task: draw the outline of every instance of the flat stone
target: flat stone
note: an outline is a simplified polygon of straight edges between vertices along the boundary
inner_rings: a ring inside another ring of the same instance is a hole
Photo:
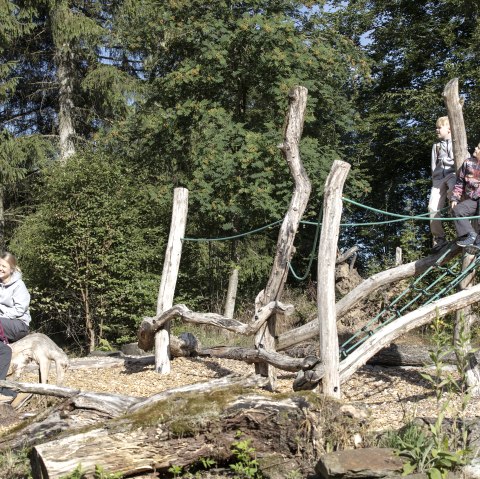
[[[394,453],[392,449],[388,448],[366,448],[362,449],[346,450],[325,454],[315,466],[315,471],[322,479],[344,479],[377,478],[390,477],[401,474],[403,466],[403,460]]]

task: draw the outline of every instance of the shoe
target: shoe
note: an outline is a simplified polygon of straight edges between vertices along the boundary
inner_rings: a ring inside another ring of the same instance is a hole
[[[434,244],[431,250],[432,253],[436,253],[440,251],[443,247],[447,245],[448,243],[444,237],[437,237],[439,238],[434,238]]]
[[[476,237],[477,237],[475,233],[470,233],[456,241],[456,244],[461,247],[465,247],[474,245],[475,243]]]

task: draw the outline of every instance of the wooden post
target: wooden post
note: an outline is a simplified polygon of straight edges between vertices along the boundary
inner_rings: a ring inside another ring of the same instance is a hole
[[[256,304],[259,308],[271,302],[280,300],[288,273],[288,264],[294,252],[294,240],[301,219],[308,203],[311,190],[311,184],[300,158],[299,145],[303,129],[304,118],[306,107],[308,90],[301,86],[296,86],[289,92],[289,108],[284,129],[284,140],[280,147],[289,167],[294,183],[294,190],[289,206],[278,235],[277,248],[270,276],[263,293],[258,295]],[[275,351],[276,324],[277,319],[274,313],[268,321],[266,325],[261,327],[255,337],[255,344],[257,348],[263,347],[268,351]],[[269,388],[275,390],[276,374],[273,368],[265,364],[259,365],[255,364],[256,373],[269,377]]]
[[[184,188],[175,188],[174,192],[173,207],[170,231],[164,262],[163,269],[157,302],[157,315],[172,307],[182,250],[182,238],[184,237],[188,208],[188,190]],[[170,371],[170,351],[169,342],[170,324],[169,322],[155,334],[155,370],[161,374],[168,374]]]
[[[469,156],[466,132],[463,115],[463,100],[459,99],[458,86],[458,78],[454,78],[446,84],[443,94],[444,100],[447,108],[452,138],[453,150],[457,174],[460,169],[465,159]],[[469,340],[472,323],[477,319],[470,305],[461,310],[457,311],[454,332],[454,342],[457,347],[457,356],[459,353],[458,348],[462,349],[461,354],[467,357],[468,361],[468,366],[466,374],[467,378],[467,382],[474,396],[480,396],[480,373],[475,356],[473,353]],[[460,291],[474,286],[475,271],[463,280],[459,286]],[[462,265],[462,270],[466,269],[474,260],[474,256],[465,252]]]
[[[339,370],[339,348],[336,321],[335,290],[335,266],[340,222],[342,211],[342,196],[343,186],[350,168],[348,163],[336,160],[326,181],[324,196],[322,228],[320,239],[318,255],[318,266],[317,299],[320,335],[320,357],[325,369],[325,375],[323,381],[323,395],[337,399],[341,397]]]
[[[402,256],[402,248],[400,247],[396,247],[395,264],[395,266],[397,266],[401,265],[403,261]]]
[[[233,318],[238,286],[238,268],[234,268],[230,274],[228,287],[226,300],[225,303],[224,317],[229,318]]]

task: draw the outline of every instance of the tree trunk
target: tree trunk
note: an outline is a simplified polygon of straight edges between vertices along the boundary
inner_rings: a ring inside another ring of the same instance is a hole
[[[184,188],[175,188],[174,192],[173,207],[170,231],[159,290],[157,304],[157,315],[172,307],[182,252],[182,239],[184,236],[186,225],[188,209],[188,190]],[[156,335],[155,340],[155,368],[158,373],[163,374],[169,374],[171,369],[170,362],[170,351],[169,344],[170,324],[168,321]],[[143,349],[148,351],[152,347],[147,347]],[[138,345],[142,347],[140,340]]]
[[[227,294],[225,305],[224,316],[227,318],[233,318],[238,287],[238,272],[239,274],[238,268],[234,268],[231,273],[229,279]]]
[[[339,399],[341,395],[338,366],[339,362],[339,348],[336,321],[335,298],[335,270],[340,221],[342,212],[342,196],[343,186],[350,169],[350,164],[335,160],[325,185],[322,227],[318,252],[318,263],[317,302],[318,310],[321,360],[325,369],[325,374],[322,385],[325,396]]]
[[[268,282],[260,298],[260,304],[265,305],[271,302],[280,300],[288,273],[288,266],[294,251],[293,243],[299,224],[309,200],[311,185],[300,159],[299,145],[302,133],[307,99],[307,89],[298,85],[290,91],[290,103],[284,131],[284,141],[280,148],[288,164],[295,186],[291,201],[278,235],[276,255]],[[269,351],[275,351],[276,318],[273,314],[265,326],[261,327],[255,338],[255,346],[264,348]],[[269,377],[271,390],[275,390],[276,374],[272,369],[263,365],[256,365],[256,372]]]
[[[0,249],[3,251],[5,248],[5,220],[4,199],[4,195],[5,187],[2,185],[0,185]]]
[[[185,468],[204,459],[212,459],[221,464],[232,458],[232,445],[235,441],[249,440],[261,470],[278,478],[280,473],[303,470],[302,478],[313,474],[313,467],[322,450],[322,417],[317,406],[300,396],[289,399],[275,399],[252,394],[235,397],[189,394],[177,400],[178,406],[168,414],[158,414],[159,410],[169,411],[168,401],[158,405],[158,410],[151,410],[146,418],[133,415],[66,436],[34,446],[32,453],[32,470],[34,479],[57,479],[70,474],[78,465],[87,477],[94,477],[96,467],[101,467],[104,475],[119,474],[127,477],[144,472],[160,474],[164,478],[171,466]],[[336,412],[338,421],[341,414],[337,405]],[[199,408],[204,402],[209,407]]]

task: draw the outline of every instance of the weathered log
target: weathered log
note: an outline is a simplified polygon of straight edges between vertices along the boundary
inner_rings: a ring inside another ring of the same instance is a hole
[[[0,387],[6,387],[18,392],[45,395],[63,398],[69,398],[71,401],[71,405],[77,408],[94,410],[113,417],[124,413],[131,405],[141,402],[141,398],[137,398],[128,396],[114,394],[104,393],[85,392],[67,387],[53,385],[36,383],[25,383],[9,381],[0,381]]]
[[[183,304],[176,305],[161,314],[143,321],[141,328],[145,337],[154,335],[165,323],[170,321],[177,316],[189,323],[211,325],[230,331],[247,336],[255,334],[273,313],[280,312],[287,315],[292,314],[294,309],[292,305],[285,305],[276,300],[271,302],[257,310],[255,316],[250,323],[246,324],[234,319],[225,317],[219,314],[213,313],[201,313],[192,311]]]
[[[468,385],[475,396],[480,396],[480,369],[470,343],[470,339],[471,325],[476,321],[477,317],[473,312],[471,306],[457,312],[454,333],[454,341],[457,347],[456,349],[459,360],[467,359],[466,371],[467,381]],[[467,138],[463,114],[463,101],[460,99],[458,91],[458,78],[454,78],[446,84],[443,95],[448,114],[449,119],[456,170],[459,171],[465,159],[469,156]],[[475,270],[471,270],[473,271],[460,283],[459,288],[464,289],[472,286],[475,282]],[[465,270],[475,259],[474,255],[465,254],[463,259],[462,270]],[[478,222],[475,226],[478,233]]]
[[[335,266],[340,222],[342,211],[342,196],[343,186],[350,169],[349,163],[336,160],[333,164],[329,175],[326,181],[324,195],[322,228],[318,250],[317,303],[319,326],[320,351],[321,359],[325,372],[323,380],[323,394],[333,398],[340,398],[341,394],[338,368],[339,358],[339,350],[336,320],[335,295]]]
[[[239,360],[249,363],[267,363],[279,369],[286,371],[295,372],[304,369],[310,369],[320,362],[319,358],[312,356],[308,356],[304,358],[294,358],[276,352],[268,351],[263,348],[254,349],[250,348],[232,347],[219,346],[219,347],[206,348],[198,351],[199,356],[208,356],[212,357]]]
[[[311,184],[300,159],[299,145],[303,129],[304,118],[307,100],[307,89],[298,85],[289,92],[289,110],[286,120],[284,131],[284,140],[280,148],[288,164],[294,184],[294,189],[288,210],[279,231],[276,252],[270,276],[263,293],[261,305],[280,300],[289,270],[288,266],[294,251],[294,239],[304,212],[308,203],[311,190]],[[275,314],[269,318],[268,323],[260,328],[255,337],[255,343],[257,347],[261,344],[267,351],[275,351],[276,319]],[[272,368],[261,365],[256,365],[256,372],[269,377],[271,390],[275,390],[276,374]]]
[[[437,262],[445,252],[441,252],[410,263],[404,264],[378,273],[363,281],[362,283],[336,303],[336,309],[337,321],[355,305],[370,294],[382,287],[405,279],[420,275]],[[318,319],[312,316],[312,320],[306,324],[294,329],[279,335],[277,340],[276,347],[278,351],[287,349],[300,343],[317,337],[319,325]],[[451,250],[439,264],[444,265],[459,253],[462,249],[455,244],[451,246]]]
[[[469,289],[459,292],[442,299],[402,316],[383,327],[373,335],[368,338],[356,349],[339,364],[340,378],[342,383],[347,380],[374,355],[397,338],[409,331],[430,322],[436,317],[442,317],[449,313],[473,304],[479,301],[480,284]],[[322,380],[324,373],[323,367],[321,365],[306,373],[299,374],[294,384],[294,390],[305,389],[313,389]]]
[[[358,246],[355,246],[348,249],[348,250],[341,254],[337,256],[336,260],[336,264],[340,264],[346,261],[353,256],[356,256],[356,254],[358,250]]]
[[[280,400],[259,395],[239,395],[228,393],[220,395],[192,393],[169,399],[155,409],[149,408],[147,422],[144,413],[128,415],[91,430],[79,432],[34,446],[32,457],[34,479],[53,479],[69,474],[80,464],[84,473],[91,477],[97,465],[106,474],[121,474],[128,476],[144,472],[166,473],[171,466],[186,467],[202,459],[210,458],[220,462],[226,461],[232,456],[231,445],[238,437],[239,430],[243,435],[242,439],[250,440],[261,469],[270,475],[274,475],[273,464],[285,474],[291,470],[302,471],[302,478],[311,475],[317,458],[323,450],[321,405],[302,395]],[[329,416],[340,422],[342,414],[340,404],[329,405]],[[349,418],[350,427],[352,434],[356,431]]]
[[[382,349],[366,362],[369,364],[392,367],[397,366],[421,367],[425,366],[434,365],[427,344],[423,347],[417,344],[397,343],[393,343]],[[442,357],[442,363],[454,365],[458,362],[454,352],[450,352],[450,353]]]
[[[184,236],[187,218],[188,206],[188,190],[184,188],[175,188],[172,216],[169,236],[157,301],[157,306],[156,313],[159,314],[172,306],[182,251],[182,239]],[[170,325],[168,322],[163,325],[163,329],[157,332],[155,339],[155,369],[158,373],[167,374],[170,372],[170,354],[169,343]],[[145,351],[152,349],[147,343]],[[139,340],[139,346],[142,348],[140,338]],[[141,330],[138,335],[141,336]]]
[[[237,293],[238,287],[239,276],[239,272],[238,268],[234,268],[229,276],[229,280],[226,298],[224,312],[224,316],[228,318],[234,318],[234,313]]]
[[[17,391],[53,396],[65,399],[37,417],[17,434],[10,435],[0,438],[0,450],[13,449],[20,447],[27,447],[42,442],[57,435],[61,432],[72,431],[134,412],[144,410],[166,401],[176,395],[201,394],[218,394],[222,391],[233,391],[246,390],[253,387],[263,387],[268,383],[268,379],[255,375],[247,377],[232,375],[206,382],[188,385],[163,391],[148,398],[131,397],[112,394],[78,391],[70,388],[41,384],[19,383],[7,381],[0,381],[0,387],[5,386]]]
[[[442,317],[451,312],[456,311],[479,301],[480,285],[477,285],[467,290],[464,290],[413,311],[386,325],[375,334],[369,338],[346,358],[341,364],[341,379],[344,381],[351,377],[358,368],[365,364],[368,359],[378,352],[382,348],[410,330],[431,322],[436,317]]]

